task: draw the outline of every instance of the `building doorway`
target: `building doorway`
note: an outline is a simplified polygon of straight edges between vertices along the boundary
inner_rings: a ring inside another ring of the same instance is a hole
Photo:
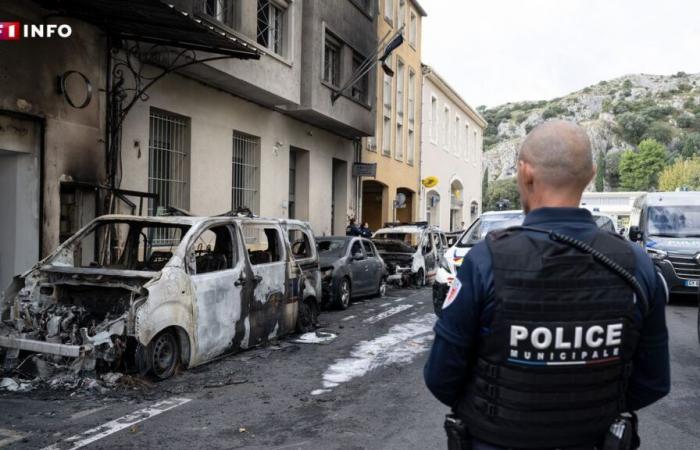
[[[348,165],[347,161],[337,159],[333,158],[332,163],[332,186],[331,209],[331,232],[333,235],[344,234],[347,223],[348,199]]]
[[[458,180],[453,180],[450,186],[450,231],[456,231],[464,229],[464,217],[463,210],[464,204],[462,196],[463,196],[463,188],[462,183]]]
[[[429,224],[435,226],[440,226],[440,196],[438,192],[434,190],[429,190],[426,195],[426,219]]]
[[[405,188],[397,188],[396,195],[395,199],[398,199],[402,193],[404,200],[403,205],[395,204],[395,221],[400,222],[409,223],[414,221],[413,209],[414,207],[414,193],[411,189]]]
[[[41,132],[42,124],[36,120],[0,114],[0,212],[0,284],[3,289],[9,284],[13,276],[30,268],[40,257],[40,180],[42,176],[40,165]]]
[[[288,208],[288,217],[292,219],[309,220],[309,152],[295,147],[290,147],[289,170],[289,185]]]
[[[362,217],[358,220],[368,223],[371,230],[375,231],[383,226],[383,213],[387,200],[387,186],[380,182],[375,180],[364,180],[362,183]]]

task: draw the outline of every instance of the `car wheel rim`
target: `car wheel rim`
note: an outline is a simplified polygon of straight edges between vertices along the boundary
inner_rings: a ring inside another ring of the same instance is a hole
[[[347,305],[349,303],[350,295],[349,289],[349,285],[347,281],[344,281],[341,286],[341,300],[343,304],[343,305]]]
[[[152,359],[153,365],[153,370],[157,376],[161,376],[170,371],[175,362],[174,360],[175,356],[175,343],[170,334],[166,334],[159,336],[153,348],[153,355]]]

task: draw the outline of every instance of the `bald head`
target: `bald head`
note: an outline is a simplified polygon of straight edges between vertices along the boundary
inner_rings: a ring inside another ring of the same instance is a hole
[[[589,139],[584,129],[578,125],[572,122],[558,120],[543,123],[532,130],[527,136],[520,149],[519,159],[532,167],[533,175],[541,184],[557,188],[573,189],[582,191],[590,181],[594,172],[594,167]]]

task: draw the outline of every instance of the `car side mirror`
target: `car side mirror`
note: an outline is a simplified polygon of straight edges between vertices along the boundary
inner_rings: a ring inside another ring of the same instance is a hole
[[[642,230],[637,226],[631,226],[629,229],[629,237],[630,241],[634,242],[638,242],[643,240],[644,236],[644,234]]]

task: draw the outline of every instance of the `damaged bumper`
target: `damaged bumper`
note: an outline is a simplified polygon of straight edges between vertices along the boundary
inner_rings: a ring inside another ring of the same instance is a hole
[[[80,358],[93,351],[92,345],[77,345],[53,343],[31,339],[5,336],[0,336],[0,347],[17,350],[61,356],[66,357]]]

